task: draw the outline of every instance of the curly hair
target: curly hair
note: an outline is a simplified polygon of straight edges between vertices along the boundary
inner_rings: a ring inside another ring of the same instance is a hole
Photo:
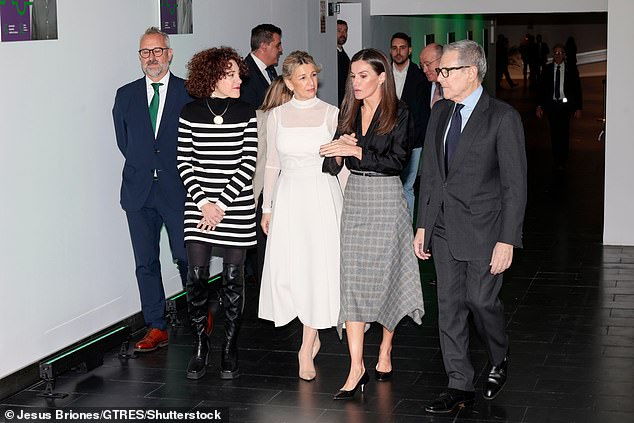
[[[227,71],[231,66],[230,60],[235,61],[239,69],[241,79],[247,75],[248,69],[243,60],[233,48],[222,46],[218,48],[212,48],[204,50],[195,54],[187,65],[188,73],[188,78],[185,82],[185,86],[189,94],[193,97],[199,98],[210,97],[219,82],[225,75]]]

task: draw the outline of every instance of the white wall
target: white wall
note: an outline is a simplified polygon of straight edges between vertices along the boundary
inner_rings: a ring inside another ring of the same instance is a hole
[[[634,65],[634,58],[631,53],[631,41],[634,37],[634,26],[631,21],[634,14],[634,3],[630,0],[610,0],[608,10],[608,41],[606,137],[605,158],[605,195],[604,226],[604,243],[611,245],[634,245],[634,194],[631,187],[634,180],[634,143],[632,139],[632,127],[634,88],[632,81],[632,69]]]
[[[139,37],[147,27],[158,24],[158,0],[113,0],[106,2],[58,0],[59,40],[0,43],[1,67],[0,144],[0,197],[4,201],[0,211],[0,296],[3,300],[3,314],[11,318],[0,319],[0,378],[5,376],[140,310],[131,247],[124,213],[119,206],[119,190],[123,160],[116,146],[112,124],[111,110],[116,88],[141,76],[137,53]],[[171,36],[174,55],[172,69],[175,74],[185,77],[185,66],[190,57],[201,49],[222,44],[234,47],[244,54],[249,51],[250,28],[260,23],[269,22],[282,27],[284,54],[293,50],[310,48],[324,65],[322,79],[336,81],[336,41],[334,17],[328,19],[327,34],[319,34],[317,0],[231,0],[195,0],[194,34]],[[180,284],[165,241],[162,246],[162,266],[168,295],[179,290]],[[336,84],[325,82],[320,96],[330,102],[336,101]]]
[[[608,0],[540,0],[522,1],[480,0],[476,1],[468,0],[439,1],[435,0],[372,0],[371,15],[406,15],[445,14],[486,14],[509,13],[533,13],[556,12],[584,12],[603,11],[607,10]]]

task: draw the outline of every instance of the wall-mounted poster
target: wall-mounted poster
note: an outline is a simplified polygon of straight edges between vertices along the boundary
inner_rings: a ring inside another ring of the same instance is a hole
[[[57,13],[56,0],[0,0],[0,24],[1,28],[0,41],[20,41],[58,39],[57,20]]]
[[[160,8],[160,22],[161,30],[169,34],[192,34],[193,32],[192,0],[159,0]]]

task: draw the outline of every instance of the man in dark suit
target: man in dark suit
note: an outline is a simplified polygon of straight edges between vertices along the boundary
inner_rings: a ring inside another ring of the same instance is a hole
[[[277,75],[275,68],[283,52],[281,40],[282,32],[280,28],[271,24],[260,24],[252,29],[250,42],[251,48],[251,52],[244,58],[249,70],[248,76],[244,78],[241,87],[241,100],[251,104],[254,108],[258,109],[263,102],[267,90],[271,82]]]
[[[411,154],[408,162],[401,175],[405,195],[410,213],[413,217],[415,200],[415,195],[413,186],[418,173],[420,159],[423,146],[424,138],[430,111],[430,100],[431,85],[418,67],[411,62],[411,38],[405,33],[399,32],[392,35],[390,51],[397,96],[401,100],[407,104],[410,112],[410,121],[413,125],[413,131],[410,135]]]
[[[282,30],[277,26],[270,24],[260,24],[252,29],[250,43],[252,52],[244,58],[249,70],[248,76],[244,78],[241,87],[241,99],[257,109],[262,105],[268,87],[277,76],[275,68],[283,51],[281,42]],[[254,275],[256,281],[260,283],[263,267],[266,248],[266,237],[260,225],[262,217],[262,212],[260,205],[256,210],[256,234],[257,244],[256,259],[250,253],[247,257],[247,267]],[[266,142],[259,142],[255,168],[261,166],[266,157]],[[263,178],[263,172],[256,170],[256,177]],[[261,193],[257,200],[258,205],[262,204],[262,198]],[[263,186],[261,178],[256,184]]]
[[[346,82],[348,77],[350,64],[350,59],[343,47],[347,40],[348,34],[348,25],[346,21],[339,19],[337,22],[337,55],[338,77],[338,105],[341,105],[345,94]]]
[[[542,72],[539,101],[536,111],[537,117],[541,119],[545,113],[549,119],[554,164],[555,170],[564,170],[568,159],[570,130],[570,117],[581,118],[582,98],[580,77],[576,66],[567,66],[565,59],[566,55],[564,47],[560,44],[553,46],[553,63],[547,65]]]
[[[165,294],[160,270],[159,249],[161,226],[166,226],[173,258],[178,268],[184,287],[187,273],[187,258],[184,243],[184,215],[185,191],[176,166],[178,123],[181,108],[191,100],[185,89],[183,80],[171,74],[169,67],[173,55],[168,35],[153,27],[147,30],[140,40],[139,59],[145,76],[118,89],[113,109],[113,115],[117,144],[125,159],[121,189],[121,205],[126,213],[136,265],[136,275],[139,288],[143,314],[148,330],[144,338],[135,345],[135,350],[141,352],[153,351],[168,344],[167,324],[165,318]]]
[[[448,390],[427,406],[426,411],[434,413],[449,413],[474,402],[474,369],[469,357],[469,312],[473,320],[488,353],[490,363],[483,387],[485,399],[494,399],[505,384],[508,370],[508,343],[502,304],[498,297],[503,279],[503,273],[511,265],[514,247],[522,247],[522,231],[527,189],[526,173],[527,169],[522,122],[517,111],[483,91],[481,84],[486,71],[486,60],[483,48],[473,41],[463,40],[444,46],[438,72],[445,99],[433,106],[426,135],[421,181],[417,227],[414,245],[416,255],[423,260],[431,258],[429,248],[431,243],[437,276],[437,288],[440,341],[444,365],[449,378]]]

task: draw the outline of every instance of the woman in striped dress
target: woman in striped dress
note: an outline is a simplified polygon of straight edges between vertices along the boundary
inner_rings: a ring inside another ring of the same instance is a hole
[[[383,326],[383,335],[375,371],[375,379],[382,382],[392,377],[391,353],[394,330],[399,321],[407,315],[420,325],[424,309],[418,263],[412,251],[413,231],[400,177],[411,152],[409,114],[406,106],[397,100],[392,68],[386,56],[376,49],[364,49],[353,56],[339,119],[339,138],[321,148],[320,153],[325,156],[324,170],[336,175],[345,163],[351,174],[346,184],[341,226],[341,301],[339,319],[339,331],[344,321],[351,360],[350,372],[344,386],[333,396],[336,400],[353,398],[358,388],[364,386],[369,380],[363,361],[364,328],[366,323],[376,321]]]
[[[246,249],[255,246],[255,206],[252,183],[257,151],[257,130],[255,109],[239,100],[241,79],[248,69],[235,50],[226,47],[208,49],[194,55],[188,65],[189,72],[186,87],[191,96],[198,99],[184,106],[180,116],[178,147],[178,170],[188,193],[185,206],[185,240],[189,264],[186,288],[190,323],[194,336],[194,352],[187,369],[187,378],[198,379],[205,375],[209,347],[208,343],[211,318],[208,314],[208,296],[209,264],[213,247],[221,247],[223,251],[223,265],[221,295],[225,314],[225,323],[220,376],[224,379],[232,379],[238,376],[237,338],[244,306],[244,264]]]

